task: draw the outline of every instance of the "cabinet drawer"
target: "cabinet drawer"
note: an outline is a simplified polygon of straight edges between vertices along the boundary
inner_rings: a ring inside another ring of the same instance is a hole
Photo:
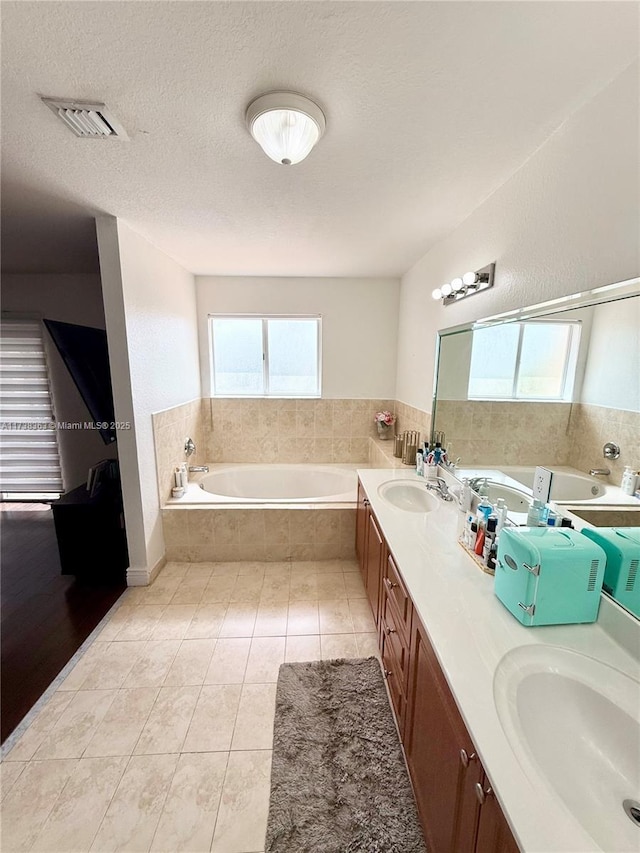
[[[389,554],[385,566],[383,580],[383,588],[387,597],[392,601],[395,608],[397,617],[396,619],[397,625],[408,639],[409,638],[411,615],[411,602],[403,582],[391,554]]]
[[[388,596],[384,595],[384,607],[381,625],[381,635],[386,642],[390,645],[395,659],[401,671],[403,688],[406,693],[406,687],[408,671],[409,647],[408,638],[404,636],[402,629],[399,629],[395,613],[395,609]]]
[[[399,731],[402,732],[403,728],[406,703],[404,684],[402,673],[393,653],[392,647],[386,634],[382,642],[382,658],[383,668],[398,726]]]

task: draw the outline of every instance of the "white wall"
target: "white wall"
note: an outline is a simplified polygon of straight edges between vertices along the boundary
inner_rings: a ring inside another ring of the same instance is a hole
[[[397,398],[411,405],[430,411],[431,403],[436,331],[475,319],[636,276],[638,272],[638,66],[631,67],[573,115],[534,154],[516,174],[482,204],[465,222],[424,256],[402,278],[400,301]],[[431,290],[468,270],[479,268],[495,260],[496,276],[494,289],[445,308],[431,299]]]
[[[129,583],[145,583],[149,573],[164,555],[164,544],[160,514],[151,416],[153,412],[178,405],[200,397],[195,289],[193,276],[121,221],[111,217],[99,217],[97,221],[98,239],[116,416],[118,421],[132,421],[134,429],[119,432],[120,459],[130,557]]]
[[[2,274],[2,311],[31,314],[37,317],[105,329],[105,323],[100,276],[96,274]],[[115,445],[105,445],[97,431],[87,430],[60,430],[57,434],[64,488],[68,491],[86,482],[88,470],[100,460],[117,456]],[[56,420],[74,423],[92,420],[90,414],[57,348],[45,330],[45,342]]]
[[[597,306],[593,312],[590,346],[582,387],[581,402],[606,407],[640,412],[640,297],[634,298]]]
[[[399,284],[397,279],[225,277],[197,276],[196,282],[203,394],[210,394],[207,315],[211,313],[322,314],[323,335],[322,396],[328,398],[393,398],[395,394]]]

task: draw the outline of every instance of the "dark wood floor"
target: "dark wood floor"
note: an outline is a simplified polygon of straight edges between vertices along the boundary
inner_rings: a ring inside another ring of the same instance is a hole
[[[98,586],[78,583],[74,577],[61,574],[51,507],[43,505],[20,505],[0,504],[1,561],[1,600],[0,623],[1,645],[0,683],[1,695],[1,741],[5,740],[103,617],[125,588],[125,583]]]

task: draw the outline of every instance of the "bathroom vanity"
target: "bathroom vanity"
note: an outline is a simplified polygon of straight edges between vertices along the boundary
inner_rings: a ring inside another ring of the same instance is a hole
[[[518,623],[493,595],[493,578],[483,573],[457,542],[459,520],[457,506],[429,496],[433,502],[405,501],[400,490],[424,490],[424,480],[405,470],[365,469],[360,471],[355,547],[376,624],[385,676],[414,789],[428,849],[434,853],[536,851],[634,850],[640,841],[640,831],[622,811],[622,806],[598,795],[584,805],[592,814],[582,814],[549,768],[537,766],[531,747],[509,716],[515,713],[518,672],[537,672],[528,652],[543,650],[541,669],[546,667],[545,655],[568,656],[568,665],[595,659],[605,672],[623,673],[622,691],[632,703],[640,698],[633,690],[639,662],[602,627],[620,618],[632,647],[639,635],[623,614],[612,614],[610,601],[601,610],[600,623],[528,629]],[[602,775],[598,767],[589,768],[589,757],[576,753],[574,772],[579,794],[581,776],[588,781],[590,771]],[[528,660],[520,668],[511,664],[523,656]]]

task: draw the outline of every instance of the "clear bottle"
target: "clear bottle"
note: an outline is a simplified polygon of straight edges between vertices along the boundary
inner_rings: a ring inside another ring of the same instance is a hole
[[[526,523],[528,527],[536,527],[541,525],[542,513],[544,509],[544,503],[538,499],[533,499],[532,503],[529,508],[527,516],[527,521]]]

